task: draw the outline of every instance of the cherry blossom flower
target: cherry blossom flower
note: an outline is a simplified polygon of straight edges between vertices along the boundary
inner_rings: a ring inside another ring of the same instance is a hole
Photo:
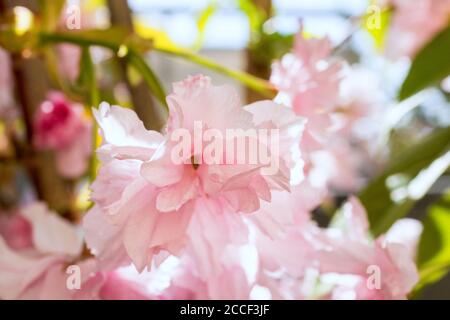
[[[97,178],[92,187],[92,198],[96,204],[84,220],[87,243],[106,269],[129,263],[130,259],[140,272],[168,254],[178,255],[184,250],[190,250],[203,276],[221,272],[223,249],[232,244],[239,245],[245,243],[248,236],[248,230],[243,214],[259,210],[261,201],[271,201],[271,190],[288,190],[290,186],[290,168],[294,168],[298,155],[291,154],[300,138],[304,122],[285,107],[269,102],[262,102],[261,107],[266,116],[258,116],[258,104],[242,108],[235,92],[227,86],[213,87],[208,77],[196,76],[174,85],[174,91],[167,99],[171,111],[165,136],[153,131],[147,131],[134,112],[123,108],[102,104],[95,115],[103,134],[104,142],[98,151],[102,164]],[[174,163],[171,152],[174,146],[169,136],[181,128],[195,135],[195,123],[201,121],[203,128],[215,128],[220,133],[232,128],[248,129],[269,128],[279,128],[282,136],[293,135],[293,146],[282,146],[279,172],[273,175],[264,175],[260,164],[208,164],[199,160],[204,158],[206,149],[196,150],[194,145],[189,144],[187,154],[182,155],[187,162],[179,164]],[[283,110],[292,116],[288,122]],[[269,121],[271,113],[274,121]]]
[[[22,208],[20,212],[9,218],[2,217],[0,232],[0,298],[5,299],[50,299],[56,296],[60,299],[70,296],[66,286],[66,277],[64,267],[80,255],[82,248],[82,238],[75,228],[56,214],[48,211],[45,205],[40,203],[35,203]]]
[[[78,227],[69,223],[54,213],[49,211],[43,203],[34,203],[17,210],[10,215],[5,213],[0,216],[0,299],[40,299],[47,300],[54,299],[58,300],[93,299],[110,300],[133,299],[154,299],[158,298],[146,291],[142,283],[125,277],[117,270],[110,272],[100,271],[97,262],[92,258],[81,260],[82,244],[82,238]],[[70,289],[67,285],[70,274],[65,271],[70,266],[78,267],[80,279],[80,287]]]
[[[286,298],[319,297],[334,299],[404,299],[418,281],[418,272],[414,262],[417,242],[422,229],[420,222],[412,219],[402,219],[397,221],[386,234],[374,240],[370,238],[365,210],[356,198],[352,198],[344,206],[337,220],[329,227],[325,229],[318,228],[312,221],[290,229],[284,239],[280,238],[273,241],[262,235],[258,238],[258,249],[262,266],[258,280],[261,285],[272,286],[272,294]],[[311,276],[312,269],[315,286],[310,287],[304,285]],[[322,289],[329,288],[318,295],[318,282]],[[274,285],[280,283],[291,284],[286,287]],[[380,278],[372,283],[372,275]]]
[[[87,169],[92,148],[91,143],[92,138],[90,122],[83,113],[83,107],[77,104],[73,104],[60,93],[53,92],[48,95],[48,99],[41,104],[36,112],[34,126],[35,135],[34,140],[36,147],[42,150],[48,149],[56,152],[56,156],[57,168],[61,175],[68,178],[74,178],[83,174]]]
[[[331,58],[332,47],[328,38],[312,38],[306,39],[301,30],[296,36],[293,52],[283,56],[281,60],[274,63],[271,78],[271,82],[277,87],[279,94],[276,100],[281,101],[292,107],[297,114],[311,119],[313,115],[322,118],[326,117],[325,111],[331,111],[336,105],[336,101],[339,95],[339,87],[344,65],[343,61],[338,60],[334,61]]]
[[[391,0],[387,3],[393,6],[393,14],[391,20],[392,21],[389,27],[386,49],[388,56],[394,58],[398,58],[402,56],[414,57],[419,50],[436,35],[448,25],[450,13],[450,0],[419,0],[415,1],[403,0]]]

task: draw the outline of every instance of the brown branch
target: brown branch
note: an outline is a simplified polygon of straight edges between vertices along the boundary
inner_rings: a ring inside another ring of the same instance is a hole
[[[24,155],[33,157],[33,161],[25,161],[27,171],[35,189],[38,198],[47,203],[50,208],[63,213],[71,212],[71,208],[72,192],[69,184],[64,181],[59,175],[56,169],[54,155],[49,152],[43,152],[36,150],[33,146],[33,118],[35,111],[39,105],[46,97],[47,92],[50,88],[49,82],[43,61],[38,56],[24,56],[20,54],[14,54],[11,56],[15,81],[15,85],[20,106],[25,125],[26,133],[26,139],[24,149],[28,151]],[[0,0],[0,8],[3,12],[17,5],[22,5],[36,11],[37,5],[36,1],[32,0],[25,1],[15,0]]]

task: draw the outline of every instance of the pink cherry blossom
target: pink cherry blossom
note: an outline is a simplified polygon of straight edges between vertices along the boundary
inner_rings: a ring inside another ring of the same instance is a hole
[[[290,168],[295,168],[295,155],[290,156],[288,145],[283,147],[279,173],[270,176],[262,174],[261,165],[194,163],[204,157],[203,150],[189,149],[189,154],[184,156],[188,163],[175,164],[171,156],[174,145],[169,138],[171,133],[180,128],[193,132],[195,121],[201,121],[204,127],[225,131],[230,128],[262,128],[273,127],[280,128],[280,135],[288,136],[287,131],[293,131],[293,148],[300,139],[304,121],[282,106],[268,102],[261,103],[262,112],[267,114],[263,117],[258,116],[258,104],[242,108],[235,92],[227,86],[217,87],[212,86],[208,77],[196,76],[174,85],[174,91],[167,99],[171,111],[166,136],[146,130],[133,111],[104,104],[94,113],[102,131],[104,142],[98,151],[102,164],[97,178],[92,187],[92,198],[96,204],[83,221],[88,245],[105,267],[110,268],[126,264],[131,260],[139,271],[155,263],[155,257],[170,254],[178,255],[188,249],[194,258],[202,276],[220,273],[223,268],[223,251],[228,245],[245,243],[248,236],[248,230],[243,213],[250,213],[259,209],[262,201],[271,201],[271,190],[290,189]],[[282,111],[283,107],[293,117],[288,120]]]
[[[371,240],[368,230],[369,226],[364,208],[356,198],[351,198],[349,202],[344,206],[338,220],[334,221],[333,225],[325,229],[318,228],[314,223],[304,223],[289,230],[284,238],[279,238],[272,241],[260,233],[257,244],[262,267],[259,274],[258,284],[270,288],[273,295],[284,298],[298,299],[304,297],[309,297],[337,299],[404,299],[418,281],[418,274],[414,259],[417,242],[422,227],[418,221],[410,219],[399,220],[386,234],[375,240]],[[312,271],[313,283],[322,283],[322,288],[330,288],[318,296],[315,287],[307,286]],[[379,287],[370,286],[372,270],[379,271]],[[276,283],[283,283],[287,286],[277,286]]]
[[[79,176],[85,172],[88,166],[91,149],[91,124],[84,114],[83,107],[77,104],[72,103],[68,100],[61,93],[53,92],[48,95],[48,99],[42,103],[36,113],[35,118],[34,129],[35,133],[34,142],[37,148],[54,150],[56,154],[57,168],[61,175],[68,178],[74,178]]]
[[[142,283],[125,278],[116,271],[110,272],[100,271],[97,262],[92,258],[81,261],[82,240],[81,235],[77,227],[70,224],[62,218],[47,209],[44,204],[34,203],[22,208],[11,215],[2,214],[0,221],[0,299],[41,299],[45,300],[92,299],[112,300],[129,299],[144,299],[157,298],[146,291]],[[65,270],[70,264],[80,268],[80,288],[71,289],[66,285],[69,275]]]
[[[334,61],[331,58],[331,44],[328,38],[314,38],[306,39],[301,30],[296,36],[293,52],[285,55],[281,60],[274,63],[271,78],[271,82],[276,86],[280,93],[277,99],[291,106],[297,114],[309,118],[313,115],[318,115],[322,114],[326,117],[325,111],[330,111],[335,107],[339,92],[339,86],[342,75],[343,62],[338,60]]]
[[[0,298],[5,299],[50,299],[57,296],[61,299],[69,296],[66,286],[64,266],[80,255],[82,248],[82,239],[75,228],[56,214],[48,211],[45,205],[40,203],[35,203],[22,208],[20,212],[9,218],[2,218],[0,232]]]
[[[393,13],[389,30],[386,47],[387,54],[391,57],[396,58],[403,56],[407,56],[412,57],[428,42],[438,33],[448,25],[450,13],[450,0],[418,0],[414,1],[406,0],[391,0],[387,2],[393,6]]]
[[[190,300],[203,300],[207,299],[218,300],[240,300],[249,299],[251,290],[251,288],[248,283],[247,277],[243,269],[238,266],[226,267],[220,274],[210,277],[205,280],[202,276],[189,273],[189,270],[182,270],[186,273],[181,273],[175,276],[170,287],[164,291],[162,297],[163,299]]]

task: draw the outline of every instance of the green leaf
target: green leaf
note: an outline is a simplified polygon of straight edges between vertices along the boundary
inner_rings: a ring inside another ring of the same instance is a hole
[[[266,21],[267,17],[266,13],[253,2],[253,0],[237,0],[239,9],[248,17],[250,28],[251,33],[259,33],[262,28],[263,23]]]
[[[46,31],[51,31],[56,29],[59,22],[62,10],[65,4],[65,0],[39,0],[40,9],[41,13],[41,24],[42,22],[41,28]]]
[[[420,279],[414,291],[416,292],[420,290],[425,286],[438,281],[447,274],[450,269],[450,189],[448,189],[443,198],[429,209],[428,215],[424,222],[424,227],[418,249],[418,264],[420,275]]]
[[[83,47],[81,56],[80,61],[80,65],[79,69],[80,71],[79,76],[77,80],[77,84],[87,92],[88,100],[91,107],[97,108],[100,103],[100,96],[99,91],[97,85],[95,68],[92,59],[89,47]]]
[[[129,53],[133,53],[129,59],[135,64],[142,66],[142,70],[138,69],[139,72],[146,74],[145,78],[150,87],[154,89],[154,93],[160,102],[165,104],[165,96],[162,100],[162,92],[159,88],[163,88],[151,79],[156,78],[153,72],[139,56],[139,52],[133,46],[127,47],[127,33],[119,32],[123,29],[118,29],[118,35],[115,34],[115,29],[107,29],[105,30],[93,30],[77,32],[45,32],[40,34],[40,38],[41,44],[62,43],[66,42],[75,44],[81,46],[101,46],[112,49],[117,53],[123,52],[121,56],[126,57]],[[160,36],[154,39],[153,44],[153,50],[166,54],[173,55],[185,59],[202,66],[235,79],[241,82],[245,85],[266,97],[272,99],[276,93],[276,89],[267,81],[251,75],[247,73],[230,69],[222,65],[194,53],[188,50],[176,46],[165,37]]]
[[[118,27],[113,27],[106,29],[93,29],[77,31],[46,32],[40,32],[40,41],[42,45],[53,43],[63,43],[63,42],[75,44],[81,46],[100,46],[108,48],[117,52],[121,46],[126,44],[129,36],[129,32],[126,29]]]
[[[194,50],[196,51],[200,49],[203,43],[204,39],[205,31],[207,24],[218,8],[218,5],[216,1],[212,1],[204,10],[202,10],[197,21],[197,25],[198,35],[194,46]]]
[[[259,41],[250,44],[250,50],[251,48],[253,62],[258,65],[265,66],[270,66],[274,60],[280,59],[283,55],[289,52],[292,48],[294,41],[294,35],[284,35],[277,32],[269,33],[264,32],[261,32]]]
[[[367,211],[373,235],[377,236],[387,231],[392,224],[398,219],[406,215],[412,208],[416,202],[421,199],[432,185],[445,171],[448,167],[450,162],[450,127],[442,129],[437,129],[418,143],[408,148],[401,154],[393,159],[384,172],[370,182],[367,186],[359,195],[360,199]]]
[[[134,67],[135,71],[139,72],[144,79],[150,89],[157,100],[168,110],[166,99],[166,94],[164,89],[158,78],[153,71],[141,56],[141,55],[136,53],[134,50],[131,49],[125,57],[129,64]]]
[[[363,28],[371,35],[373,39],[375,44],[375,48],[380,51],[383,49],[391,19],[392,14],[392,10],[389,8],[381,8],[377,0],[371,0],[368,8],[367,9],[367,13],[362,20]]]
[[[441,32],[417,54],[412,64],[408,74],[401,88],[399,95],[399,99],[402,100],[421,90],[438,83],[450,74],[450,26]]]

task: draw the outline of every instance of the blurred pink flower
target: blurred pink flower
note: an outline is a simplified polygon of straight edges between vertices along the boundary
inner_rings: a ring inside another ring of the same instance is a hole
[[[89,6],[86,1],[82,1],[77,5],[71,4],[67,2],[62,10],[58,26],[58,29],[66,31],[69,30],[77,30],[100,29],[107,28],[109,25],[109,17],[106,11],[103,10],[99,7]],[[59,68],[60,74],[67,78],[71,81],[75,81],[79,75],[80,71],[79,69],[82,50],[79,46],[64,43],[55,46],[58,57],[57,62]],[[103,60],[110,55],[108,51],[100,47],[91,47],[90,51],[96,63]],[[80,10],[77,21],[73,20],[74,14],[73,8]],[[73,24],[78,21],[79,25]]]
[[[296,113],[309,119],[314,115],[320,118],[327,118],[327,112],[332,111],[336,105],[336,101],[339,95],[339,88],[342,70],[344,65],[343,61],[339,60],[333,61],[331,58],[332,49],[331,44],[328,38],[305,38],[301,29],[296,36],[294,46],[293,52],[283,56],[281,60],[274,63],[270,80],[277,88],[279,92],[278,100],[292,107]]]
[[[263,165],[194,163],[204,156],[204,149],[196,151],[193,145],[184,157],[190,161],[185,164],[175,164],[170,154],[174,144],[168,139],[172,131],[182,128],[193,134],[195,121],[201,121],[204,126],[224,132],[228,129],[275,128],[280,128],[281,136],[292,128],[294,148],[299,140],[303,126],[303,120],[297,117],[285,107],[268,102],[259,103],[265,116],[258,116],[258,104],[242,108],[235,92],[227,86],[217,87],[212,86],[208,77],[196,76],[174,85],[174,93],[168,96],[170,115],[166,136],[146,129],[133,111],[104,104],[94,113],[103,133],[104,143],[97,152],[103,163],[96,180],[92,186],[92,198],[96,204],[85,218],[84,223],[88,245],[105,267],[113,268],[118,265],[126,264],[131,260],[139,271],[151,266],[157,254],[180,254],[183,248],[190,250],[202,275],[221,272],[223,251],[229,244],[240,244],[246,241],[248,230],[242,213],[250,213],[259,209],[261,200],[271,201],[271,190],[290,189],[290,168],[295,166],[290,162],[297,157],[288,155],[291,149],[281,150],[280,171],[274,175],[264,175],[261,169]],[[291,117],[288,122],[283,113],[284,109]]]
[[[412,57],[428,42],[438,33],[446,27],[450,20],[450,0],[418,0],[414,1],[406,0],[391,0],[387,2],[392,5],[394,9],[391,23],[389,27],[386,49],[388,56],[395,58],[406,56]]]
[[[0,222],[0,299],[51,299],[57,295],[59,299],[70,296],[66,286],[66,275],[64,271],[64,266],[80,255],[82,248],[82,239],[75,228],[56,214],[49,211],[44,204],[37,203],[21,208],[20,212],[9,218],[2,218]]]
[[[272,241],[263,235],[259,235],[257,244],[262,266],[258,280],[261,285],[272,286],[272,294],[286,298],[317,297],[336,299],[404,299],[418,281],[418,272],[414,262],[416,247],[422,228],[420,222],[410,219],[401,219],[384,235],[375,240],[371,240],[369,232],[369,226],[364,208],[356,198],[351,198],[349,202],[345,204],[338,218],[334,220],[332,225],[325,229],[318,228],[312,221],[290,229],[285,237]],[[317,296],[316,286],[310,287],[306,286],[309,270],[315,270],[314,283],[318,283],[330,289]],[[370,283],[373,269],[379,272],[379,287],[371,286]],[[277,281],[297,284],[285,287],[273,285]]]
[[[83,174],[87,169],[92,148],[92,126],[90,122],[83,113],[83,106],[72,103],[61,93],[53,92],[48,95],[48,99],[41,104],[36,112],[34,126],[35,133],[34,140],[36,147],[42,150],[48,149],[56,151],[57,168],[61,175],[68,178],[74,178]]]
[[[108,300],[131,299],[145,299],[156,298],[145,291],[143,285],[135,281],[129,281],[116,272],[104,272],[99,270],[96,260],[91,258],[83,261],[79,261],[83,243],[80,231],[76,226],[70,224],[56,214],[48,210],[44,204],[34,203],[23,208],[11,215],[1,214],[0,219],[0,299],[29,299],[34,300],[41,299],[45,300],[54,299],[60,300],[77,299],[97,299]],[[70,264],[79,267],[80,273],[80,288],[69,289],[66,284],[70,274],[66,273],[66,269]]]
[[[306,122],[304,134],[299,142],[304,162],[304,176],[311,188],[324,190],[329,189],[350,192],[356,191],[360,184],[359,173],[360,155],[353,148],[351,144],[356,136],[356,125],[360,125],[361,121],[369,116],[374,107],[373,102],[360,96],[356,93],[367,92],[373,95],[371,82],[361,81],[357,83],[349,81],[358,75],[362,77],[367,75],[356,68],[347,66],[343,60],[332,56],[332,49],[330,41],[326,38],[305,38],[302,27],[295,39],[293,52],[287,54],[279,61],[274,63],[271,78],[271,82],[280,90],[274,101],[282,102],[291,107],[296,114],[305,118]]]
[[[11,249],[16,250],[24,249],[32,247],[32,236],[31,225],[26,218],[21,215],[17,213],[13,213],[12,215],[8,214],[4,214],[0,215],[0,234],[3,238],[6,243]]]

